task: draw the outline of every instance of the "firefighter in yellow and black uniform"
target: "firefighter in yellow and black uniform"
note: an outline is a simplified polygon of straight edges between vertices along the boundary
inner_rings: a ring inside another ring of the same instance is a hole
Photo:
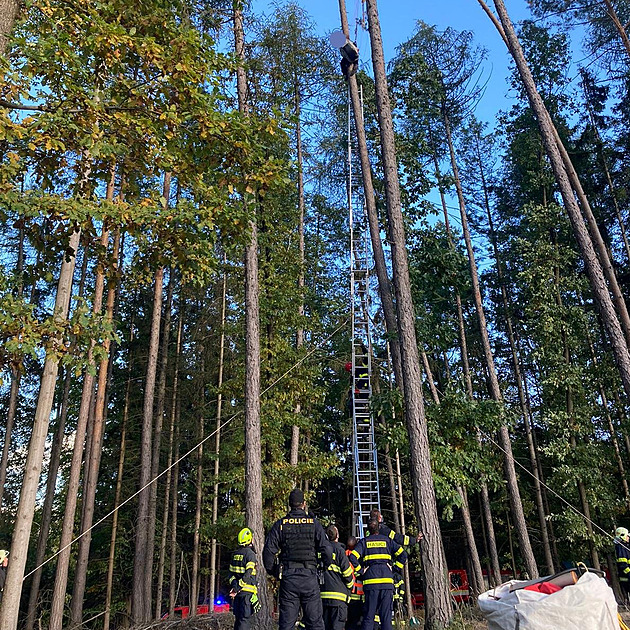
[[[353,572],[344,549],[339,542],[339,532],[335,526],[331,526],[325,531],[332,547],[332,562],[323,572],[323,582],[320,586],[323,608],[323,617],[325,630],[343,630],[347,619],[348,607],[348,602],[353,584]]]
[[[368,523],[369,536],[359,541],[356,547],[349,557],[357,572],[363,576],[362,580],[365,597],[365,602],[361,630],[373,630],[374,626],[375,616],[379,617],[382,630],[392,630],[392,620],[394,585],[394,568],[402,569],[407,559],[407,555],[403,548],[387,536],[379,534],[379,523],[377,519],[371,518]]]
[[[229,578],[231,589],[230,596],[233,600],[233,610],[235,618],[234,630],[248,630],[251,626],[252,616],[261,608],[258,600],[256,571],[257,565],[256,555],[252,545],[252,531],[248,528],[243,528],[238,535],[238,542],[240,546],[233,555],[229,570]]]

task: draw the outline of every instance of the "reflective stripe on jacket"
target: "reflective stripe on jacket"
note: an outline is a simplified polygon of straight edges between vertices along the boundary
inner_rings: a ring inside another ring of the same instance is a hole
[[[255,552],[250,545],[245,547],[241,547],[233,554],[229,570],[230,573],[229,578],[231,588],[237,593],[241,592],[256,594],[257,590],[256,565],[257,561]]]
[[[403,548],[389,537],[381,534],[372,534],[358,542],[356,547],[349,556],[351,562],[355,568],[355,573],[361,572],[364,590],[381,589],[394,590],[394,584],[393,571],[394,567],[402,569],[407,559],[407,555]]]
[[[332,542],[332,562],[326,569],[323,574],[323,583],[321,587],[321,594],[324,605],[336,605],[348,602],[353,584],[353,571],[343,547],[337,542]]]

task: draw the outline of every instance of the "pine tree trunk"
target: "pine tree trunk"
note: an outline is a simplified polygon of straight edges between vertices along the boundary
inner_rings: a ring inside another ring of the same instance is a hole
[[[214,452],[215,450],[214,471],[213,502],[212,507],[212,525],[215,527],[218,519],[218,510],[219,488],[218,478],[220,470],[220,456],[222,411],[223,391],[222,393],[224,366],[226,311],[227,289],[227,260],[224,254],[224,267],[222,291],[221,316],[221,332],[220,341],[217,386],[218,391],[217,400],[216,423]],[[213,536],[211,543],[210,562],[210,601],[215,602],[215,588],[217,580],[217,539]]]
[[[357,143],[362,175],[365,202],[376,273],[378,282],[378,289],[384,316],[386,329],[391,350],[394,373],[398,387],[402,387],[402,370],[400,344],[398,336],[398,328],[391,284],[381,238],[380,227],[368,148],[365,130],[362,105],[356,75],[348,78],[348,87],[355,125]],[[345,35],[350,38],[345,0],[339,0],[339,4],[342,28]]]
[[[114,511],[110,541],[108,563],[104,619],[103,624],[103,630],[109,630],[111,615],[111,603],[113,588],[113,581],[115,558],[115,551],[117,539],[119,513],[118,509],[121,495],[126,451],[126,437],[129,411],[132,357],[128,358],[129,364],[122,419],[120,449],[117,473],[114,503]],[[130,342],[133,338],[133,326],[131,326],[131,337]]]
[[[385,442],[385,458],[388,475],[388,479],[390,488],[390,494],[392,507],[392,511],[394,523],[394,530],[400,532],[400,520],[398,506],[398,502],[395,479],[392,462],[390,451],[389,442]]]
[[[10,366],[11,374],[11,384],[4,437],[4,441],[0,463],[0,507],[1,509],[6,480],[11,438],[15,421],[21,376],[20,367],[16,364],[12,362]]]
[[[198,456],[196,476],[196,495],[193,537],[192,564],[191,579],[190,604],[189,602],[191,616],[195,616],[197,612],[197,606],[199,598],[199,583],[200,547],[200,533],[203,490],[203,443],[198,449],[197,454]],[[198,422],[198,429],[197,434],[199,443],[203,438],[204,434],[203,421],[203,415],[200,415]]]
[[[301,124],[301,97],[297,75],[294,81],[294,87],[296,122],[297,165],[298,185],[298,201],[299,223],[298,228],[300,268],[298,281],[299,299],[298,314],[299,322],[296,337],[296,348],[298,353],[303,346],[304,334],[303,324],[305,311],[304,300],[305,274],[305,201],[303,167],[303,154]],[[293,425],[291,434],[290,457],[290,465],[295,467],[298,463],[300,430],[298,425]],[[301,415],[301,405],[298,401],[295,411],[296,418]]]
[[[104,355],[99,366],[97,387],[94,412],[92,436],[92,446],[90,456],[85,465],[86,484],[83,499],[83,512],[81,528],[82,537],[79,541],[79,548],[75,573],[71,611],[71,625],[79,625],[82,621],[83,605],[91,540],[91,529],[93,521],[97,482],[100,465],[106,413],[106,396],[110,362],[111,340],[106,338],[102,343]],[[118,264],[120,241],[120,230],[115,233],[112,256],[112,277],[109,284],[106,305],[105,320],[110,326],[113,322],[116,293],[115,276]],[[101,243],[102,248],[107,251],[109,236],[109,231],[104,228]],[[100,263],[98,274],[104,277],[104,271]],[[114,173],[110,184],[113,198]]]
[[[612,4],[611,0],[602,0],[606,8],[606,11],[611,19],[621,39],[628,56],[630,56],[630,40],[628,36],[624,26],[621,22]]]
[[[152,435],[153,427],[155,385],[158,359],[164,269],[161,267],[156,270],[155,277],[153,307],[144,398],[142,431],[140,455],[140,467],[139,488],[144,490],[139,494],[138,504],[132,592],[132,619],[134,623],[140,624],[150,620],[151,612],[151,575],[146,573],[147,555],[154,552],[146,547],[149,522],[149,505],[150,493],[147,485],[151,478]],[[165,173],[165,189],[170,179],[170,173]]]
[[[0,630],[16,630],[23,578],[42,465],[59,364],[59,358],[56,352],[49,352],[46,357],[40,384],[38,399],[28,451],[18,507],[14,525],[11,549],[11,561],[8,568],[0,614]],[[60,271],[54,310],[54,317],[61,325],[67,319],[72,289],[72,281],[77,250],[80,237],[80,230],[75,230],[71,235]]]
[[[166,388],[166,377],[168,366],[168,354],[174,285],[173,270],[170,269],[162,335],[161,356],[157,392],[157,400],[155,416],[155,422],[152,440],[151,471],[151,479],[155,479],[159,473],[161,448],[161,440],[164,415]],[[147,537],[147,549],[145,575],[150,576],[148,580],[150,588],[153,571],[153,566],[156,524],[158,484],[156,480],[149,488],[149,513]],[[151,594],[148,599],[151,610]],[[159,590],[157,594],[160,597]]]
[[[57,478],[63,444],[65,427],[68,411],[68,402],[72,375],[71,371],[67,371],[64,381],[62,398],[56,431],[53,443],[47,477],[46,495],[42,509],[41,521],[36,552],[35,566],[39,567],[34,572],[31,584],[27,614],[25,625],[25,630],[33,630],[36,618],[42,572],[41,566],[45,559],[46,547],[52,519],[52,511],[55,494]]]
[[[172,472],[171,468],[173,460],[173,449],[175,429],[176,406],[179,378],[179,366],[181,351],[181,346],[183,323],[183,303],[180,303],[180,311],[178,323],[175,362],[171,400],[169,438],[167,469],[165,486],[160,549],[157,580],[155,619],[159,620],[162,615],[163,588],[165,565],[170,502],[169,501],[172,483]]]
[[[0,0],[0,55],[4,55],[6,52],[15,21],[17,17],[20,5],[19,0]]]
[[[170,554],[169,600],[169,616],[171,619],[174,615],[174,609],[176,604],[177,592],[177,546],[178,496],[179,474],[179,449],[180,445],[179,430],[179,420],[180,416],[179,411],[179,396],[174,392],[174,400],[177,416],[175,426],[176,426],[175,445],[175,464],[173,474],[172,510],[171,523]],[[178,399],[175,400],[176,394]]]
[[[73,537],[76,510],[77,506],[84,449],[88,448],[86,437],[92,406],[94,390],[94,377],[91,372],[94,366],[94,362],[92,354],[95,343],[92,339],[88,353],[88,364],[93,367],[85,371],[83,379],[82,395],[77,423],[70,473],[66,486],[66,502],[60,542],[60,552],[58,556],[50,619],[50,630],[61,630],[62,626],[71,551],[70,545]],[[93,313],[100,313],[101,309],[104,285],[104,275],[97,272],[94,293]],[[89,462],[89,453],[86,453],[86,462]]]
[[[261,421],[260,412],[260,330],[259,307],[258,244],[256,217],[250,217],[249,227],[250,233],[245,253],[245,309],[246,345],[244,402],[245,406],[245,471],[245,490],[244,494],[246,523],[253,533],[253,545],[257,552],[259,592],[261,608],[257,621],[259,627],[263,630],[271,628],[271,609],[265,571],[262,560],[262,551],[264,544],[263,504],[262,495]],[[245,56],[245,43],[243,27],[242,0],[234,0],[233,22],[236,57],[239,63],[237,67],[237,90],[239,111],[248,116],[247,93],[247,79],[244,66]],[[245,198],[246,211],[248,205]]]
[[[482,301],[477,269],[468,222],[466,207],[453,144],[449,118],[447,112],[443,110],[443,119],[458,199],[462,224],[462,229],[468,255],[473,296],[479,324],[486,365],[488,372],[491,397],[498,403],[502,404],[503,400],[495,367],[493,354],[490,345],[484,309]],[[506,424],[499,429],[499,441],[504,454],[504,469],[508,495],[518,537],[520,550],[530,578],[538,578],[538,571],[530,541],[520,495],[509,433]]]
[[[396,477],[399,490],[398,495],[399,502],[400,530],[403,535],[406,535],[406,526],[404,508],[403,490],[399,451],[396,449]],[[411,582],[409,568],[409,563],[405,563],[403,573],[406,588],[405,589],[405,593],[408,611],[411,616],[414,617],[414,608],[411,590]]]
[[[426,627],[430,630],[447,626],[452,618],[449,588],[431,469],[431,462],[421,380],[421,371],[415,327],[415,314],[412,297],[399,188],[398,171],[393,127],[380,28],[376,0],[366,0],[375,83],[377,108],[379,117],[389,229],[392,241],[392,260],[402,364],[403,389],[406,409],[406,420],[410,446],[410,466],[416,513],[420,527],[425,537],[420,547],[425,575],[426,592],[425,597]]]
[[[592,239],[586,227],[572,187],[576,180],[570,161],[565,159],[566,150],[558,139],[558,135],[537,89],[527,62],[504,4],[502,0],[494,0],[501,23],[500,25],[494,17],[495,24],[504,38],[513,57],[527,93],[532,110],[536,116],[545,148],[548,156],[583,259],[595,301],[610,341],[614,357],[627,395],[630,396],[630,356],[628,349],[626,334],[617,316],[602,267],[603,262],[597,256]],[[576,191],[582,203],[582,196]],[[619,305],[618,295],[615,303]],[[483,0],[477,0],[483,5]]]

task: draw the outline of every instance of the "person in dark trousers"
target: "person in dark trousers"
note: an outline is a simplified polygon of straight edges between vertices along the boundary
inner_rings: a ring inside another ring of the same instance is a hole
[[[350,564],[353,572],[354,582],[349,598],[347,622],[345,628],[347,630],[360,630],[364,600],[363,585],[360,578],[356,573],[352,564]],[[350,536],[347,541],[346,552],[346,556],[349,556],[355,548],[358,541],[355,536]]]
[[[238,541],[239,547],[233,555],[229,569],[229,579],[231,588],[230,595],[233,601],[233,610],[235,618],[234,630],[249,630],[253,616],[259,606],[257,588],[257,561],[255,552],[252,546],[252,531],[248,528],[243,528],[238,535]]]
[[[623,604],[628,604],[630,596],[630,533],[626,527],[618,527],[615,532],[614,544],[615,548],[617,570],[623,598]]]
[[[266,571],[280,580],[279,601],[279,630],[294,630],[301,608],[303,613],[302,622],[307,630],[324,630],[322,602],[317,573],[318,554],[320,554],[325,569],[332,561],[332,549],[322,526],[315,517],[307,513],[303,492],[296,487],[289,495],[290,510],[286,516],[278,520],[272,527],[268,534],[263,551],[263,561]]]
[[[8,564],[9,551],[5,550],[0,550],[0,604],[2,601],[3,593],[3,589],[5,584]]]
[[[390,538],[399,545],[403,547],[407,547],[411,544],[412,540],[408,535],[404,535],[389,528],[383,521],[382,515],[378,509],[373,509],[370,513],[370,519],[376,519],[379,523],[379,533]],[[415,539],[415,544],[420,543],[424,536],[420,531]]]
[[[347,556],[343,547],[339,542],[339,532],[335,526],[331,526],[325,531],[332,548],[332,561],[328,567],[323,573],[323,583],[321,587],[321,594],[323,606],[323,617],[325,630],[344,630],[348,609],[348,602],[353,583],[353,572]]]
[[[365,601],[361,630],[374,630],[375,616],[378,616],[382,630],[392,630],[392,622],[394,583],[393,568],[402,569],[407,558],[404,548],[389,537],[379,533],[380,522],[372,517],[368,522],[368,536],[358,542],[356,547],[349,557],[355,568],[355,572],[362,572]]]

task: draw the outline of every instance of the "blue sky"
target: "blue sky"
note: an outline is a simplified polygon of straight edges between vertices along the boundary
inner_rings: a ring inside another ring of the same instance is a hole
[[[449,26],[458,30],[470,30],[474,32],[476,42],[488,49],[488,58],[485,64],[485,74],[489,79],[485,94],[477,111],[477,116],[491,124],[499,110],[509,108],[508,87],[509,63],[507,51],[496,30],[475,0],[437,0],[421,2],[417,0],[379,0],[379,9],[385,53],[388,60],[394,56],[396,47],[407,39],[412,34],[416,20],[422,20],[443,29]],[[297,0],[299,4],[312,16],[320,34],[325,35],[340,27],[338,0]],[[525,0],[508,0],[507,6],[514,22],[530,16]],[[361,17],[361,0],[346,0],[347,10],[352,35],[357,17]],[[358,29],[357,40],[364,62],[369,62],[369,40],[366,32]],[[269,13],[273,10],[274,0],[254,0],[252,4],[255,13]]]

